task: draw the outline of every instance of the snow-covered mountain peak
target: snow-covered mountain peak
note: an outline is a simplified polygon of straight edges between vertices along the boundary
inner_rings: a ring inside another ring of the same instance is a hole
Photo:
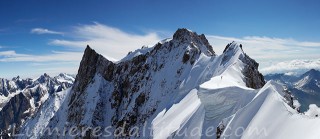
[[[178,29],[171,39],[167,39],[156,44],[151,48],[144,47],[128,54],[127,56],[120,61],[113,63],[102,56],[88,46],[85,50],[74,85],[65,97],[64,102],[60,102],[61,107],[52,112],[42,109],[42,111],[51,115],[43,120],[48,122],[44,124],[36,123],[42,127],[70,128],[71,126],[90,127],[113,127],[109,130],[113,131],[117,128],[124,126],[126,133],[136,126],[141,127],[145,122],[147,127],[158,126],[162,118],[162,114],[166,115],[170,108],[174,108],[176,104],[181,102],[187,96],[191,95],[192,99],[198,101],[191,108],[197,108],[201,102],[192,97],[197,97],[197,89],[203,87],[206,81],[205,88],[223,89],[225,87],[229,87],[236,86],[235,92],[246,90],[253,90],[250,88],[261,88],[265,83],[263,77],[258,70],[258,64],[241,50],[240,45],[232,44],[224,54],[217,56],[208,41],[204,35],[200,35],[187,29]],[[157,128],[150,129],[145,132],[157,132]],[[34,121],[40,121],[36,119],[42,119],[40,114]],[[34,126],[34,131],[38,132],[38,126]],[[234,105],[231,109],[238,109],[238,106]],[[90,138],[90,130],[85,136]],[[29,122],[32,128],[33,122]],[[233,99],[238,99],[241,95]],[[118,135],[124,137],[128,135]],[[253,97],[250,91],[249,95]],[[189,114],[183,114],[185,117]]]
[[[83,91],[85,87],[94,76],[97,72],[104,76],[106,80],[111,80],[110,74],[112,74],[113,67],[114,63],[108,60],[101,55],[99,54],[88,45],[87,45],[86,49],[85,49],[83,57],[80,63],[80,65],[78,71],[73,88],[73,90],[78,91]]]
[[[204,34],[199,35],[195,32],[193,32],[190,30],[183,28],[177,30],[174,34],[172,38],[167,38],[159,42],[152,47],[142,46],[142,48],[128,53],[128,55],[116,63],[119,63],[130,60],[140,55],[149,56],[147,57],[156,55],[156,53],[164,53],[165,55],[169,55],[168,52],[179,51],[178,53],[184,54],[185,53],[192,53],[194,52],[198,54],[202,53],[208,56],[215,56],[215,53],[212,47],[209,43]]]
[[[209,43],[204,34],[198,35],[196,32],[192,32],[192,31],[185,28],[179,28],[174,34],[173,36],[173,40],[182,43],[191,43],[191,44],[196,46],[203,52],[208,55],[215,55],[215,51],[214,53],[212,46]]]
[[[20,76],[16,76],[18,77],[14,77],[13,76],[12,81],[16,81],[21,80]]]
[[[224,50],[223,52],[224,54],[227,53],[234,53],[239,52],[240,53],[244,53],[243,49],[242,48],[242,44],[237,43],[237,42],[234,41],[228,44],[227,45]]]
[[[315,91],[320,89],[320,81],[319,83],[320,76],[320,72],[314,69],[312,69],[307,72],[301,75],[298,79],[294,84],[295,87],[301,90],[302,90],[307,93],[313,94],[317,94],[317,91]]]
[[[320,71],[313,69],[312,69],[308,71],[301,76],[309,76],[315,78],[316,78],[320,77]]]
[[[57,81],[62,82],[64,82],[73,83],[75,79],[73,76],[65,73],[61,73],[57,76],[53,78],[57,79]]]
[[[44,74],[40,76],[37,80],[38,82],[43,83],[48,82],[51,78],[48,74],[44,73]]]

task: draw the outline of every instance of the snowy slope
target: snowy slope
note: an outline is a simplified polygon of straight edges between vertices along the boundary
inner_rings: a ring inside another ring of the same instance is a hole
[[[170,137],[175,138],[215,138],[215,134],[203,135],[203,133],[213,128],[215,133],[215,127],[225,118],[230,116],[243,107],[256,95],[256,90],[246,87],[244,76],[241,72],[245,65],[239,58],[245,55],[237,43],[231,43],[230,50],[220,56],[215,57],[211,62],[207,61],[203,63],[208,63],[207,67],[216,67],[214,68],[208,68],[200,73],[205,74],[199,77],[210,77],[207,81],[196,87],[198,89],[193,89],[189,94],[178,103],[173,105],[172,107],[158,114],[158,116],[154,119],[152,123],[154,135],[154,138],[166,138]],[[198,129],[197,133],[192,129]],[[224,58],[230,57],[228,61]]]
[[[320,119],[311,117],[298,113],[284,102],[282,97],[279,92],[281,92],[283,88],[274,82],[271,81],[266,84],[258,93],[254,99],[245,107],[236,113],[227,126],[223,137],[231,139],[238,138],[254,139],[259,138],[263,139],[264,138],[282,139],[284,138],[297,139],[306,138],[311,139],[315,139],[320,137],[320,133],[318,132],[320,121]]]

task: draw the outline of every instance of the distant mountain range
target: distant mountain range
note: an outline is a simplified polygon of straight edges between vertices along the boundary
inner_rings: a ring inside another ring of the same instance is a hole
[[[46,100],[51,96],[55,95],[55,93],[60,92],[72,86],[74,81],[74,77],[70,75],[61,73],[58,76],[52,77],[46,74],[42,75],[38,78],[34,80],[29,78],[27,79],[21,79],[19,76],[15,77],[11,80],[0,78],[0,131],[1,135],[12,132],[13,130],[18,129],[23,122],[34,115],[39,109]]]
[[[269,80],[273,80],[288,87],[288,89],[292,92],[294,96],[298,98],[298,99],[301,104],[301,111],[305,111],[309,108],[309,104],[315,104],[319,106],[320,106],[320,71],[313,69],[312,69],[299,76],[282,73],[283,74],[271,74],[265,75],[265,79],[268,81]]]

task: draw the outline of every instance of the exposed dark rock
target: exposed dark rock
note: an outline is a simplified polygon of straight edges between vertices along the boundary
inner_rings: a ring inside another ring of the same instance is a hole
[[[31,106],[28,99],[21,93],[10,99],[10,100],[3,108],[0,112],[0,130],[2,130],[3,134],[13,133],[14,131],[16,134],[19,127],[22,123],[24,119],[25,119],[31,115]],[[11,129],[8,128],[11,126]],[[5,129],[9,129],[8,131]]]
[[[186,42],[191,42],[196,43],[194,44],[201,46],[199,45],[204,45],[206,48],[207,52],[204,54],[211,55],[215,55],[215,51],[214,53],[212,46],[209,43],[204,34],[198,35],[197,33],[187,30],[189,29],[183,28],[181,28],[177,30],[173,36],[173,39],[179,41],[183,43]]]
[[[98,58],[101,56],[98,54],[92,49],[88,46],[87,47],[84,52],[84,54],[79,67],[77,77],[76,75],[75,86],[77,88],[73,88],[73,90],[81,92],[82,90],[83,92],[86,86],[89,82],[94,76],[96,72],[97,62],[98,64]]]
[[[146,101],[146,97],[144,93],[141,93],[136,99],[136,105],[140,106]]]
[[[232,43],[231,43],[227,44],[227,45],[224,50],[223,53],[225,53],[228,48],[229,48]]]
[[[187,53],[186,52],[183,56],[182,62],[185,63],[190,59],[190,55]]]
[[[257,89],[263,87],[265,83],[264,76],[258,71],[258,67],[259,65],[255,60],[250,58],[247,54],[245,54],[242,48],[242,45],[239,45],[234,42],[232,42],[227,45],[223,52],[223,57],[221,62],[220,65],[223,65],[233,57],[236,53],[240,51],[241,53],[239,57],[239,58],[244,64],[244,68],[242,71],[243,75],[245,76],[245,80],[246,86],[252,88]]]
[[[243,68],[242,72],[245,77],[246,86],[252,88],[256,89],[261,88],[265,85],[265,83],[264,76],[258,71],[258,67],[259,65],[256,61],[252,59],[247,55],[245,53],[245,56],[239,59],[246,64],[244,70]]]

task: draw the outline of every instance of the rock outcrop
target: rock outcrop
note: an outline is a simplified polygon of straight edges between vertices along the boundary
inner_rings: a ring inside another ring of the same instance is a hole
[[[18,130],[23,121],[30,116],[31,116],[31,106],[29,102],[29,99],[26,98],[23,93],[18,93],[20,94],[16,95],[12,98],[10,100],[2,109],[0,112],[0,132],[4,135],[11,133],[17,133]]]

